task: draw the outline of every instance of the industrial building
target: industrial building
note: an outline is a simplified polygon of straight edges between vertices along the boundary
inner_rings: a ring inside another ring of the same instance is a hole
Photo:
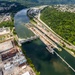
[[[0,68],[1,68],[0,72],[2,75],[18,75],[19,74],[19,71],[20,69],[19,68],[21,68],[22,66],[26,66],[26,62],[27,60],[26,59],[22,52],[18,47],[14,46],[11,41],[6,41],[6,42],[0,44],[0,47],[2,45],[3,46],[3,51],[0,53]],[[16,73],[14,72],[17,71]],[[2,48],[1,48],[0,51]],[[14,70],[16,70],[14,71]],[[7,42],[8,42],[8,43]],[[7,44],[6,43],[7,43]],[[17,70],[18,70],[18,71]]]

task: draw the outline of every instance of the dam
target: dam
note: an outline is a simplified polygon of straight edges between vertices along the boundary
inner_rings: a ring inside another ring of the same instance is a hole
[[[74,75],[75,74],[61,59],[57,56],[58,55],[54,53],[54,55],[49,53],[49,52],[46,48],[47,46],[39,39],[35,39],[37,40],[34,40],[29,43],[23,43],[22,46],[23,50],[27,51],[26,52],[27,57],[29,57],[32,61],[32,62],[37,70],[38,71],[40,72],[40,75],[64,75],[62,74],[67,75]],[[30,21],[28,17],[27,16],[27,10],[29,9],[24,9],[20,11],[15,15],[14,19],[15,21],[14,25],[15,24],[16,31],[19,38],[24,38],[22,39],[26,38],[25,39],[32,36],[35,36],[35,34],[30,31],[30,30],[25,27],[25,23],[28,23]],[[58,50],[55,51],[63,58],[75,69],[75,59],[68,53],[63,49],[63,51],[59,52],[58,51]]]

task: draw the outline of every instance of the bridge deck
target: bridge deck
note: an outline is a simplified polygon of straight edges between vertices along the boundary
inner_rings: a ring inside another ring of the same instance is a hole
[[[30,38],[24,39],[20,39],[19,37],[19,41],[21,44],[24,43],[29,42],[38,38],[38,36],[34,35],[36,36],[31,36]]]

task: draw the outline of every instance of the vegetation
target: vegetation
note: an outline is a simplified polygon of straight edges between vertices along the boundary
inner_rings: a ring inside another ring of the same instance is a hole
[[[12,13],[10,14],[15,15],[15,13],[27,7],[20,4],[21,3],[14,2],[2,1],[0,1],[0,6],[2,9],[1,11],[0,9],[0,14],[1,14],[5,13],[3,14],[8,13]]]
[[[31,6],[44,4],[74,4],[75,2],[75,0],[0,0],[1,1],[13,1],[18,2],[24,5]]]
[[[10,4],[15,3],[19,5],[21,5],[19,6],[18,6],[17,10],[19,7],[21,6],[22,7],[29,7],[39,5],[37,1],[38,0],[0,0],[0,3],[4,2],[5,3],[9,3]]]
[[[75,13],[66,12],[62,12],[58,10],[57,10],[54,8],[53,8],[48,7],[44,9],[41,13],[42,13],[41,18],[46,24],[50,27],[57,33],[62,37],[70,42],[75,45]]]
[[[14,26],[14,21],[10,20],[12,21],[8,20],[10,21],[4,21],[0,23],[0,28],[4,26],[5,27],[10,27],[12,29]]]
[[[12,15],[11,16],[11,20],[1,22],[0,24],[0,28],[4,27],[2,26],[6,27],[10,27],[11,31],[14,27],[14,19]],[[15,36],[16,34],[16,30],[14,28],[13,33]]]
[[[2,21],[4,22],[0,23],[0,28],[4,26],[5,27],[10,27],[10,28],[14,27],[14,22],[12,21],[4,21],[6,22]]]

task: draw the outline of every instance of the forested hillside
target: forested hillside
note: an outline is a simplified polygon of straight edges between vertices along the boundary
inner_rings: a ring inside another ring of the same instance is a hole
[[[31,5],[29,6],[34,5],[32,6],[36,5],[47,4],[74,4],[75,2],[75,0],[0,0],[1,1],[14,1],[24,4],[22,5],[26,4],[24,5]]]
[[[29,7],[39,5],[38,2],[38,0],[0,0],[0,1],[4,1],[13,2],[17,2],[25,6]]]
[[[57,33],[65,39],[67,40],[75,45],[75,13],[66,12],[62,12],[58,10],[57,10],[54,8],[47,7],[49,8],[45,8],[42,12],[41,18],[48,26],[49,24],[49,28],[50,27]]]
[[[17,2],[12,2],[4,1],[0,1],[0,14],[3,13],[15,13],[25,8],[27,7],[25,6],[24,6],[21,4]]]

